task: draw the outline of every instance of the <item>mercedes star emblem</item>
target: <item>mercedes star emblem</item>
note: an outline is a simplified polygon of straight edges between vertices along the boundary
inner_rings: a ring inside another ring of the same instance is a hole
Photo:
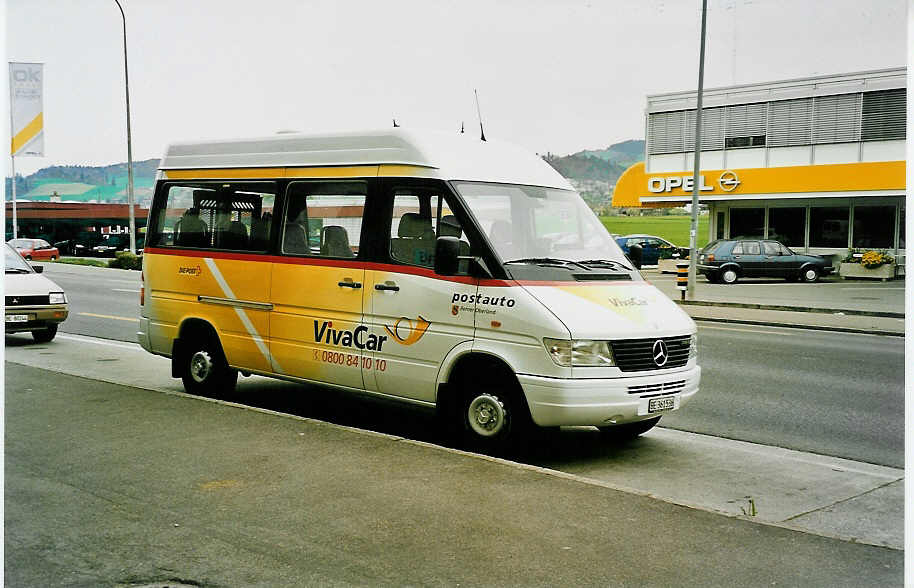
[[[656,340],[653,345],[652,350],[653,361],[659,368],[665,365],[669,359],[669,355],[666,343],[662,340]]]

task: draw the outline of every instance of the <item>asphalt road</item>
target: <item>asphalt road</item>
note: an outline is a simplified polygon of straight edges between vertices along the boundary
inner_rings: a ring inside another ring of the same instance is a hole
[[[703,370],[701,392],[683,410],[663,418],[661,426],[896,467],[904,466],[904,341],[900,338],[765,327],[701,324],[699,328],[699,360]],[[46,264],[46,273],[66,290],[71,302],[71,316],[60,329],[64,332],[134,342],[138,311],[139,272]],[[242,401],[277,410],[326,419],[334,422],[438,442],[433,422],[423,418],[412,420],[410,408],[378,408],[371,402],[330,392],[325,402],[312,395],[300,395],[298,386],[277,381],[273,394],[262,394]],[[528,456],[532,463],[551,461],[551,455]],[[404,419],[413,421],[404,433]],[[780,283],[794,291],[797,285]],[[806,287],[828,287],[824,283]]]

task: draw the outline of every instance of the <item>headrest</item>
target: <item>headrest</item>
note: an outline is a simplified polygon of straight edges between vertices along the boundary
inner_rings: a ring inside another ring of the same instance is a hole
[[[442,217],[439,226],[439,236],[449,236],[458,238],[462,235],[462,230],[459,222],[454,215],[447,215]]]
[[[427,218],[423,218],[417,213],[406,213],[401,217],[398,229],[398,237],[419,238],[426,237],[431,231],[431,219]]]
[[[323,243],[332,243],[338,245],[344,245],[349,248],[348,233],[344,227],[335,225],[332,225],[323,227],[322,232]]]

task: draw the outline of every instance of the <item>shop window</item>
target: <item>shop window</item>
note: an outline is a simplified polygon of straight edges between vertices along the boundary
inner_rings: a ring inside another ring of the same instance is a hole
[[[805,243],[806,209],[802,207],[771,207],[769,211],[768,238],[779,241],[787,246],[797,248],[803,248]]]
[[[733,148],[754,147],[765,146],[766,142],[766,135],[758,135],[756,136],[728,137],[726,140],[726,146],[728,149]]]
[[[823,247],[846,248],[848,244],[849,220],[849,207],[812,207],[810,211],[810,247]]]
[[[764,237],[764,222],[765,212],[763,208],[730,208],[730,234],[731,238],[760,238]]]
[[[905,249],[906,229],[906,213],[905,208],[900,209],[899,241],[898,248],[901,249]]]
[[[854,206],[853,247],[866,248],[894,248],[895,216],[895,206]]]

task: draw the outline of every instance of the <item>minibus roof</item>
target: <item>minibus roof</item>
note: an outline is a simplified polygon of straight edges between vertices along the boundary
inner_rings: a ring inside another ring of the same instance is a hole
[[[428,172],[420,175],[443,179],[523,184],[568,189],[573,189],[569,182],[538,156],[513,145],[497,141],[483,141],[468,134],[398,128],[380,130],[321,134],[285,133],[267,137],[233,140],[176,143],[169,145],[159,167],[163,170],[286,167],[313,167],[379,165],[402,165],[426,168]]]

